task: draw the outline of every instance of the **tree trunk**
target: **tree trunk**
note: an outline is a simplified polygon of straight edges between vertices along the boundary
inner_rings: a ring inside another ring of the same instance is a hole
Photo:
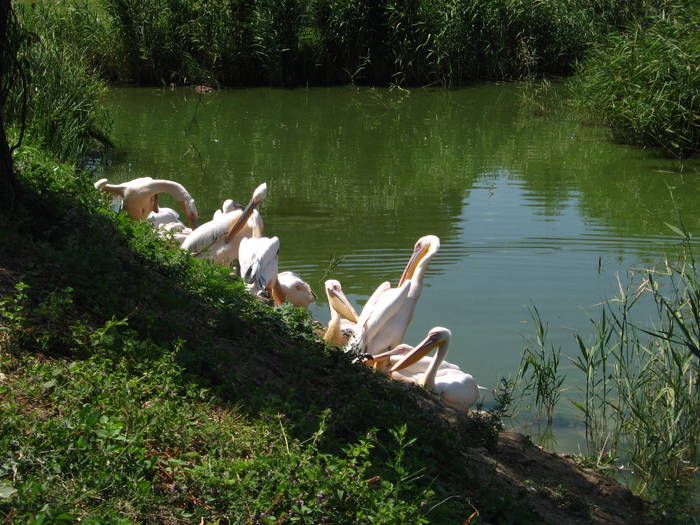
[[[15,51],[10,48],[8,29],[11,11],[11,0],[0,0],[0,202],[4,207],[13,206],[16,184],[12,158],[4,127],[4,117],[7,92],[12,79],[8,78],[15,58],[9,55]]]

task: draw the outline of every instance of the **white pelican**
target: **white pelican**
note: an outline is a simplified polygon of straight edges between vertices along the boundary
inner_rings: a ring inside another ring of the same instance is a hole
[[[215,210],[213,217],[213,219],[217,219],[221,215],[240,209],[242,210],[245,207],[236,203],[231,199],[226,199],[223,203],[220,209]]]
[[[262,237],[263,227],[262,219],[257,209],[267,196],[267,186],[264,182],[256,188],[248,205],[242,210],[238,209],[225,213],[195,229],[182,244],[182,248],[191,252],[196,256],[206,258],[224,266],[228,266],[234,261],[238,259],[240,241],[247,237]]]
[[[416,384],[436,392],[443,403],[461,412],[465,411],[479,399],[479,387],[472,376],[459,370],[449,369],[439,370],[439,366],[444,360],[447,354],[451,337],[450,329],[440,327],[436,327],[430,330],[426,338],[390,368],[390,375],[394,379]],[[399,373],[418,361],[437,345],[438,349],[426,372],[411,375]]]
[[[149,176],[114,185],[108,183],[108,179],[99,179],[94,185],[96,189],[115,195],[123,199],[123,207],[131,218],[139,220],[145,220],[151,211],[158,212],[158,193],[167,193],[177,201],[187,219],[192,227],[196,227],[198,216],[195,201],[181,184],[168,180],[153,179]]]
[[[147,216],[147,220],[152,226],[156,228],[162,225],[165,225],[173,223],[178,223],[182,224],[179,214],[174,209],[166,207],[159,207],[157,212],[152,210]],[[185,226],[183,223],[183,229]]]
[[[308,308],[308,306],[316,300],[316,296],[309,284],[302,280],[298,274],[290,271],[278,272],[277,279],[279,286],[286,301],[297,307]]]
[[[358,333],[348,343],[347,349],[374,355],[401,343],[412,318],[416,304],[422,292],[423,278],[429,262],[440,246],[440,239],[434,235],[428,235],[420,238],[415,244],[413,253],[396,288],[390,288],[388,281],[379,286],[363,309],[358,322]]]
[[[252,292],[257,294],[268,291],[276,304],[281,304],[284,299],[277,280],[278,268],[279,238],[275,237],[243,238],[240,243],[239,254],[239,261],[241,277],[249,284]]]
[[[332,345],[338,345],[345,344],[348,338],[344,336],[343,329],[343,320],[347,320],[352,326],[356,326],[358,318],[355,310],[343,292],[340,282],[336,280],[327,280],[324,284],[330,310],[331,317],[323,337],[325,342]]]
[[[310,303],[314,302],[316,297],[310,286],[297,275],[292,272],[286,272],[278,273],[279,238],[275,237],[271,238],[262,237],[258,238],[245,238],[241,240],[239,250],[239,260],[241,276],[250,286],[253,293],[258,294],[265,290],[269,292],[276,306],[288,301],[296,307],[307,307]]]

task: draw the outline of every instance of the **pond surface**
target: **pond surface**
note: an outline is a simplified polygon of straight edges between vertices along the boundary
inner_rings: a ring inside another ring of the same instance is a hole
[[[549,327],[550,344],[561,345],[563,355],[574,356],[578,352],[573,335],[578,330],[585,338],[591,333],[588,315],[596,315],[599,303],[617,292],[617,274],[624,283],[629,269],[659,265],[666,254],[673,254],[680,243],[664,222],[677,224],[676,207],[691,233],[700,233],[700,176],[697,163],[679,171],[678,164],[637,148],[610,143],[605,129],[581,126],[561,98],[561,86],[534,101],[532,87],[510,84],[483,85],[457,90],[414,90],[409,93],[366,88],[267,89],[229,90],[201,96],[190,89],[165,90],[141,88],[111,89],[105,99],[114,119],[113,135],[117,148],[103,164],[104,175],[114,182],[145,176],[178,180],[194,195],[202,220],[207,220],[226,197],[245,204],[258,183],[268,182],[269,192],[262,209],[266,235],[281,238],[280,269],[298,271],[320,296],[310,312],[324,324],[329,317],[323,286],[326,276],[338,279],[357,310],[385,279],[396,285],[416,239],[430,232],[441,237],[441,248],[431,263],[406,342],[416,344],[432,326],[447,326],[453,333],[449,359],[473,374],[482,386],[495,387],[499,376],[515,374],[526,338],[535,336],[528,308],[534,304]],[[567,358],[561,364],[570,376],[555,420],[553,448],[566,451],[584,449],[583,429],[569,399],[577,396],[578,380]],[[492,395],[486,394],[485,405],[493,404]]]

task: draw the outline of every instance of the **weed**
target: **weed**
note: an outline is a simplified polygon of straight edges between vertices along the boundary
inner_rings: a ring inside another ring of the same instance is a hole
[[[531,307],[530,313],[536,328],[536,339],[533,347],[527,345],[524,350],[521,364],[522,374],[525,379],[524,391],[534,393],[535,399],[534,403],[539,414],[545,413],[548,425],[552,424],[553,414],[560,397],[565,376],[559,374],[560,349],[552,347],[547,349],[546,341],[548,326],[543,323],[536,307]],[[530,371],[529,375],[525,375]]]

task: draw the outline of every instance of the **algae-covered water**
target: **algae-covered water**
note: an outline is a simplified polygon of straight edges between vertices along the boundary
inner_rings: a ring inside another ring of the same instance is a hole
[[[322,282],[332,260],[330,277],[338,279],[358,310],[382,280],[396,283],[418,237],[430,233],[438,235],[442,243],[427,272],[424,289],[406,340],[415,345],[432,326],[447,326],[454,333],[449,358],[473,374],[482,386],[495,387],[498,376],[515,374],[526,337],[535,336],[527,306],[536,306],[549,327],[550,343],[561,346],[564,357],[576,355],[573,333],[591,334],[589,315],[597,315],[600,302],[614,295],[630,269],[657,265],[676,252],[679,240],[665,223],[677,224],[679,212],[691,233],[700,232],[699,164],[680,166],[651,152],[611,143],[604,129],[581,125],[556,87],[533,101],[533,90],[526,85],[478,85],[458,90],[415,90],[408,92],[366,88],[264,89],[227,90],[201,96],[190,89],[112,88],[104,99],[114,118],[113,137],[117,146],[100,168],[114,182],[145,176],[178,180],[189,189],[204,220],[227,198],[246,203],[256,185],[267,181],[270,193],[262,209],[266,235],[281,238],[280,269],[298,271],[320,296],[310,312],[323,323],[329,318]],[[583,448],[583,429],[569,400],[578,396],[578,378],[566,357],[561,364],[568,376],[555,422],[553,448],[570,451]]]

